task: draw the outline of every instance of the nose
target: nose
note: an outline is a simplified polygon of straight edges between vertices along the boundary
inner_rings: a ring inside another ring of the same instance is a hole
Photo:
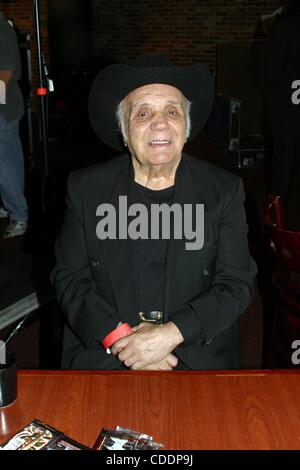
[[[159,113],[154,116],[152,121],[151,124],[151,129],[156,130],[164,130],[168,126],[168,122],[166,117],[163,113]]]

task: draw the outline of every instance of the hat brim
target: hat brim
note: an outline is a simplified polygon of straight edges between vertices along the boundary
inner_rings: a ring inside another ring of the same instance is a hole
[[[142,86],[157,83],[165,84],[173,86],[180,90],[188,100],[192,102],[190,115],[191,117],[191,126],[190,139],[194,137],[202,130],[206,123],[210,114],[212,107],[214,95],[214,80],[207,66],[203,64],[196,64],[191,66],[181,67],[177,66],[167,67],[153,67],[143,68],[129,65],[115,64],[104,68],[95,79],[92,85],[89,98],[89,115],[92,127],[100,139],[113,148],[118,150],[122,150],[122,143],[116,119],[116,109],[119,104],[131,91]]]

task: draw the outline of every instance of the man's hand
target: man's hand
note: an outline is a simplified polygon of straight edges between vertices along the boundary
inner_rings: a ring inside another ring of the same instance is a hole
[[[114,356],[118,356],[118,359],[133,370],[143,370],[148,366],[165,367],[165,363],[161,364],[180,343],[184,340],[179,330],[174,323],[170,322],[163,325],[158,325],[150,324],[145,322],[132,329],[133,333],[119,340],[112,346],[111,350]]]
[[[148,371],[152,370],[171,371],[177,366],[178,362],[178,358],[172,354],[169,354],[166,358],[161,361],[157,363],[151,364],[139,370],[148,370]]]

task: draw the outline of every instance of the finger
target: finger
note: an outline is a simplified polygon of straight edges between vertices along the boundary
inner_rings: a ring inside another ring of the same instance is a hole
[[[140,370],[153,371],[170,371],[173,369],[170,366],[164,365],[153,364],[148,366]]]
[[[115,356],[117,355],[118,351],[116,347],[115,346],[114,344],[112,347],[111,345],[110,351],[111,349],[111,353]]]
[[[125,365],[130,368],[132,368],[134,364],[136,361],[136,359],[134,359],[131,357],[130,357],[124,361],[122,361],[124,365]]]
[[[115,346],[115,343],[110,349],[113,355],[115,356],[119,354],[124,348],[119,347]]]
[[[128,335],[124,337],[115,342],[111,348],[111,350],[115,356],[117,354],[128,345],[130,335]]]
[[[152,365],[149,365],[143,368],[142,368],[138,370],[143,370],[147,371],[156,370],[156,366],[154,364],[150,364]]]
[[[138,368],[137,365],[135,369],[133,369],[133,366],[130,367],[131,370],[139,370],[144,371],[153,370],[157,370],[157,369],[154,364],[150,364],[152,365],[148,365],[144,367]]]
[[[166,371],[171,371],[174,369],[166,363],[165,363],[161,365],[159,369],[159,370]]]
[[[132,331],[135,332],[140,330],[144,328],[146,327],[144,326],[148,326],[148,325],[144,323],[140,323],[142,324],[137,325],[134,327],[132,327]]]
[[[138,370],[143,370],[147,367],[148,367],[149,364],[148,364],[144,362],[135,360],[131,365],[131,367],[130,365],[131,370],[137,371]]]
[[[153,325],[146,322],[141,322],[143,323],[138,324],[135,328],[136,331],[141,329],[144,328],[148,328],[146,327],[150,328],[152,325],[153,327]]]
[[[116,356],[124,349],[119,347],[118,348],[115,344],[109,349],[111,349],[111,353],[115,356]]]
[[[172,354],[169,354],[166,359],[166,362],[173,368],[175,368],[177,366],[178,362],[178,358]]]
[[[147,366],[143,369],[141,370],[145,370],[168,371],[172,371],[172,368],[166,361],[162,361],[158,363],[151,364]]]
[[[132,351],[130,349],[126,348],[124,348],[118,355],[118,359],[123,362],[128,361],[131,357],[133,363],[135,359],[136,362],[136,357],[134,356]]]

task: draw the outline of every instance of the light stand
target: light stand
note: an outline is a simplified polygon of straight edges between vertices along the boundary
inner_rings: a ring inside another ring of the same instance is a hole
[[[47,125],[47,100],[48,86],[47,78],[45,72],[45,64],[43,58],[41,43],[40,25],[40,21],[39,0],[33,0],[33,8],[36,37],[37,51],[38,64],[39,80],[39,86],[37,90],[37,95],[39,96],[40,108],[40,128],[41,138],[42,160],[42,198],[43,210],[45,207],[45,185],[46,179],[48,175],[48,153],[47,142],[48,138]]]

